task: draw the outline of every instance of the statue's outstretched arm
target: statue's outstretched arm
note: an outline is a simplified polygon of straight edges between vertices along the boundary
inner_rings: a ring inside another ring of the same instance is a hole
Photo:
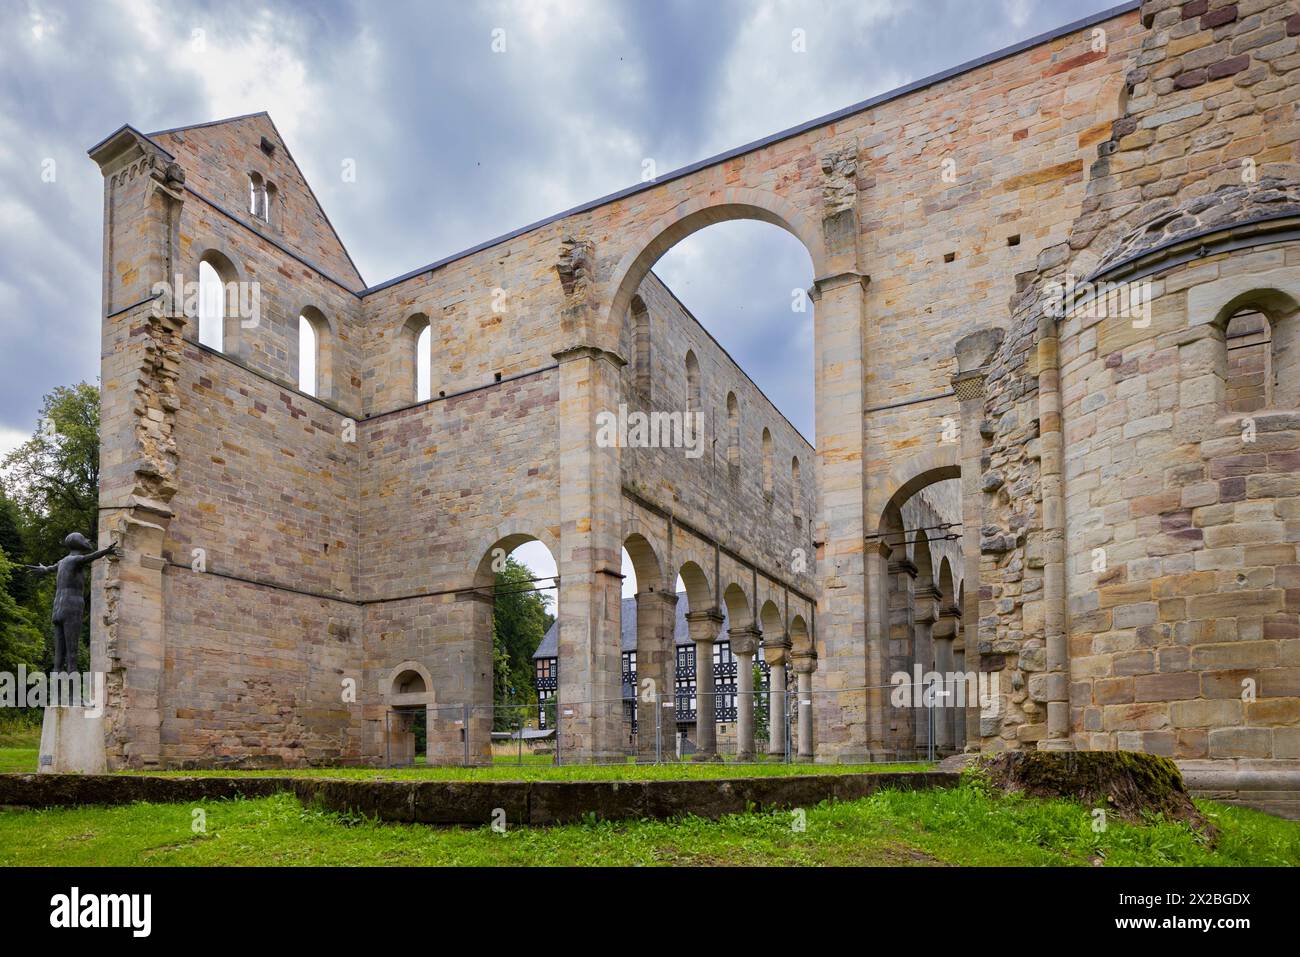
[[[52,566],[36,565],[26,565],[18,566],[39,576],[48,574],[57,570],[57,564]]]
[[[114,541],[104,548],[91,553],[84,557],[83,561],[87,563],[92,563],[99,558],[103,557],[111,553],[116,553],[117,549],[117,542]]]

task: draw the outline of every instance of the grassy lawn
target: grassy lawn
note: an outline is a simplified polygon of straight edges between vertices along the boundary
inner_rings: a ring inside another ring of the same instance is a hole
[[[206,833],[192,833],[192,806],[138,804],[126,807],[0,811],[0,866],[37,865],[53,861],[69,865],[1066,865],[1300,865],[1300,825],[1251,811],[1198,801],[1222,833],[1213,852],[1186,826],[1161,822],[1136,827],[1113,821],[1104,833],[1094,833],[1089,810],[1076,803],[991,795],[976,785],[921,792],[884,791],[863,800],[808,808],[805,831],[794,830],[792,812],[738,814],[715,822],[690,817],[670,822],[591,823],[551,828],[512,828],[503,834],[484,828],[447,828],[381,823],[301,805],[292,795],[205,804]]]

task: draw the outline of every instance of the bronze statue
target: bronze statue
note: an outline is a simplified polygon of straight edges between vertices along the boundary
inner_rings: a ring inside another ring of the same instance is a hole
[[[52,673],[56,675],[76,671],[82,623],[84,615],[84,597],[85,571],[96,559],[117,551],[117,542],[93,552],[91,543],[80,533],[74,532],[65,537],[64,544],[71,552],[53,566],[24,566],[40,575],[57,572],[53,617],[55,637],[55,652]]]

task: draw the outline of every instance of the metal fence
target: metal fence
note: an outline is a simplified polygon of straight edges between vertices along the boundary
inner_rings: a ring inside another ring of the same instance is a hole
[[[855,760],[876,763],[934,761],[964,746],[968,705],[941,691],[929,698],[909,685],[823,690],[682,692],[572,703],[556,698],[529,704],[446,705],[390,710],[385,719],[385,762],[387,766],[436,765],[480,766],[656,763],[712,761],[749,764]],[[846,757],[841,745],[847,740],[872,741],[870,751]],[[701,720],[700,707],[712,704],[714,721]]]

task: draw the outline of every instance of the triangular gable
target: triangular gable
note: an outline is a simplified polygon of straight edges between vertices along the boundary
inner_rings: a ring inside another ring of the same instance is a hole
[[[173,154],[186,171],[186,185],[197,194],[258,229],[356,291],[366,286],[352,259],[268,113],[263,112],[151,133],[149,139]],[[255,172],[274,185],[277,195],[269,228],[254,219],[249,212],[249,174]],[[262,148],[264,139],[271,148],[269,152]]]

